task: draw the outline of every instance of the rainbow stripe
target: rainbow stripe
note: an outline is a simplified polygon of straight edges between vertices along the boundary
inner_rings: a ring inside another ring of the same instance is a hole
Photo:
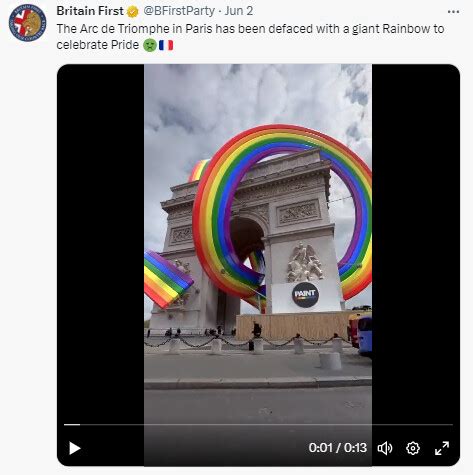
[[[188,179],[188,183],[199,180],[207,167],[210,161],[209,159],[204,159],[206,160],[201,160],[194,166]]]
[[[249,254],[248,258],[250,262],[251,267],[253,270],[262,274],[265,274],[265,263],[264,254],[262,250],[257,249]]]
[[[265,263],[264,254],[262,250],[257,249],[249,254],[248,258],[250,262],[251,268],[256,272],[263,274],[265,274]],[[266,287],[267,286],[263,285],[258,288],[259,295],[255,293],[253,297],[247,298],[244,300],[253,306],[258,309],[260,309],[263,314],[266,312],[266,297],[262,297],[266,295]]]
[[[266,312],[266,305],[267,301],[265,296],[266,294],[266,287],[264,284],[257,289],[259,293],[260,294],[254,293],[254,295],[253,296],[246,298],[242,299],[244,300],[254,307],[260,310],[261,314],[265,314]]]
[[[277,124],[257,127],[241,133],[225,144],[214,156],[203,172],[198,187],[193,210],[193,233],[196,252],[202,266],[209,277],[216,286],[226,292],[244,299],[254,298],[255,292],[260,286],[265,276],[245,266],[237,256],[230,238],[230,221],[232,204],[237,187],[248,170],[256,163],[264,158],[278,154],[299,152],[315,148],[320,150],[321,156],[331,162],[331,168],[343,181],[350,191],[355,207],[355,225],[353,235],[347,250],[338,265],[344,299],[348,300],[368,286],[372,279],[372,178],[370,169],[356,154],[335,139],[314,130],[291,125]]]
[[[151,251],[144,252],[144,293],[160,307],[164,309],[185,292],[194,282],[189,275],[182,272],[175,266],[155,252]]]

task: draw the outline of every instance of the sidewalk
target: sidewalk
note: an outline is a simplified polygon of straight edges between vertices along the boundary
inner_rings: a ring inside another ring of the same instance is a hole
[[[144,354],[144,389],[237,388],[253,388],[330,387],[371,386],[372,363],[370,359],[358,355],[354,348],[346,348],[342,357],[342,371],[321,370],[318,353],[322,351],[327,352],[331,349],[322,347],[306,349],[303,355],[295,355],[292,349],[283,349],[276,351],[268,351],[261,355],[255,355],[248,351],[226,350],[220,355],[211,355],[208,351],[198,350],[183,350],[180,355],[170,355],[165,347],[155,354]]]

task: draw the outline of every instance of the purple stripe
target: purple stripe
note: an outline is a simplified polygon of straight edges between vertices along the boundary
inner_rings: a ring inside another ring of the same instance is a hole
[[[160,262],[165,266],[166,266],[170,273],[175,275],[190,285],[192,285],[194,282],[191,277],[187,274],[186,274],[179,270],[176,266],[172,264],[164,258],[157,253],[153,251],[147,251],[151,256],[159,262]]]
[[[351,257],[354,250],[360,238],[360,234],[362,225],[362,208],[359,194],[354,185],[349,177],[347,177],[343,170],[340,169],[334,161],[331,161],[331,168],[337,175],[342,180],[349,190],[353,200],[355,208],[355,226],[351,240],[349,246],[344,255],[340,261],[341,264],[340,267],[344,265],[343,263],[350,262]]]

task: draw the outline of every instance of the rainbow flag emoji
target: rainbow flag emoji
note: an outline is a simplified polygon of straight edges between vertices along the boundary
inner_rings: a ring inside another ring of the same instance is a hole
[[[160,307],[164,309],[185,292],[194,282],[190,276],[182,272],[175,266],[155,252],[147,250],[144,254],[144,293]]]

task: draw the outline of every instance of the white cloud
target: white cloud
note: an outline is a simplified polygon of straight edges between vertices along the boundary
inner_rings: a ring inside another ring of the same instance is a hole
[[[366,65],[146,65],[145,69],[144,114],[144,247],[162,251],[166,228],[166,214],[161,210],[160,202],[170,197],[169,187],[186,181],[193,166],[200,159],[209,158],[230,138],[248,128],[267,123],[285,123],[301,125],[327,133],[354,150],[370,167],[372,157],[371,136],[372,116],[371,111],[372,89],[371,67]],[[330,210],[332,219],[336,224],[336,254],[341,257],[349,242],[354,222],[354,212],[351,200],[332,202]],[[334,177],[330,194],[332,200],[347,196],[348,192],[342,182]],[[350,306],[359,303],[371,303],[371,288],[348,302]],[[149,303],[145,307],[145,313],[150,307]]]

